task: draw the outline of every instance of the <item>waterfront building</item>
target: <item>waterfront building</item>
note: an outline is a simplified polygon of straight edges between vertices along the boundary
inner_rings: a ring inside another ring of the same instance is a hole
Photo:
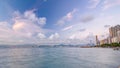
[[[96,36],[96,45],[99,46],[100,44],[100,42],[97,35]]]
[[[120,44],[120,30],[117,32],[118,36],[118,41]]]
[[[107,39],[107,44],[111,44],[112,42],[110,35]]]
[[[100,41],[100,45],[105,44],[109,44],[110,43],[109,38],[105,38],[107,39],[104,39]]]
[[[120,31],[119,33],[120,29],[120,25],[116,25],[116,26],[109,28],[109,32],[111,40],[111,43],[116,43],[120,42],[119,35]]]
[[[104,40],[101,40],[100,43],[100,45],[104,44]]]
[[[112,38],[112,43],[118,43],[119,41],[117,36]]]

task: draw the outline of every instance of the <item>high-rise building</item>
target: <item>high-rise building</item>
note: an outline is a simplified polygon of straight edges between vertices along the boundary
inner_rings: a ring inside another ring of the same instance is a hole
[[[109,32],[111,37],[116,37],[117,35],[117,31],[119,31],[120,29],[120,25],[117,25],[114,27],[109,28]]]
[[[99,39],[98,41],[98,36],[96,34],[96,45],[99,46],[100,44]]]
[[[118,36],[119,38],[118,33],[119,30],[120,32],[120,25],[116,25],[116,26],[109,28],[109,31],[110,37],[112,41],[112,43],[116,42],[120,42]]]
[[[110,37],[114,37],[114,28],[112,27],[108,29],[110,30],[109,31]]]
[[[109,44],[109,39],[107,38],[105,39],[104,39],[100,41],[100,45],[105,44]]]
[[[120,31],[117,32],[118,36],[118,40],[120,44]]]

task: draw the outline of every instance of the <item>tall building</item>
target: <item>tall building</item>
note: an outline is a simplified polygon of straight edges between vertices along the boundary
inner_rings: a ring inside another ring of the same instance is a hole
[[[100,44],[99,39],[98,41],[98,36],[96,34],[96,45],[99,46]]]
[[[117,33],[118,35],[118,40],[120,44],[120,29]]]
[[[111,37],[116,37],[117,35],[117,31],[119,31],[120,29],[120,25],[116,25],[116,26],[109,28],[109,32]]]
[[[120,25],[116,25],[116,26],[109,28],[109,32],[112,43],[119,42],[120,42],[118,36],[119,38],[118,33],[119,30],[120,32]]]
[[[104,39],[100,41],[100,45],[105,44],[109,44],[109,39],[107,38],[105,39]]]
[[[110,30],[109,31],[110,37],[114,37],[115,36],[114,32],[114,28],[112,27],[108,29]]]

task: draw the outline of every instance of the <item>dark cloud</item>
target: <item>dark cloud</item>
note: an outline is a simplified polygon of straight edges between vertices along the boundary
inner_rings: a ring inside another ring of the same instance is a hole
[[[109,28],[111,26],[109,25],[104,25],[105,28]]]
[[[94,16],[90,15],[86,15],[81,18],[81,22],[82,22],[86,23],[91,21],[94,20]]]
[[[84,28],[77,31],[83,32],[87,30]]]

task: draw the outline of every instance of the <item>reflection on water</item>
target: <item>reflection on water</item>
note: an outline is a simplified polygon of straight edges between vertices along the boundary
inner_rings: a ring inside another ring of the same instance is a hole
[[[4,49],[0,49],[0,68],[118,68],[120,65],[120,51],[113,51],[112,49],[104,48],[16,48],[14,49],[10,48],[6,48]]]

